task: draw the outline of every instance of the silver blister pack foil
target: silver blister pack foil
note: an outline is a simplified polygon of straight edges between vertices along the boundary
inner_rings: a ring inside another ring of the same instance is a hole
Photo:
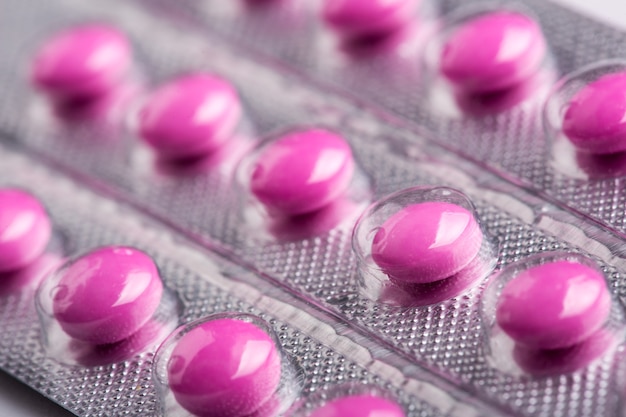
[[[0,151],[3,163],[0,172],[0,184],[23,188],[33,193],[44,202],[55,224],[55,232],[63,242],[55,250],[66,257],[98,246],[114,244],[131,245],[149,253],[158,265],[165,285],[175,294],[180,304],[178,316],[173,319],[180,324],[217,312],[244,312],[256,315],[268,321],[277,333],[281,345],[297,364],[302,379],[300,401],[305,403],[311,395],[347,383],[377,385],[395,395],[412,416],[470,415],[477,412],[475,407],[419,376],[417,372],[403,374],[400,369],[409,365],[400,358],[394,360],[393,356],[354,333],[333,324],[335,320],[319,311],[309,309],[311,314],[305,312],[305,304],[279,290],[265,284],[251,272],[208,253],[185,241],[131,209],[88,191],[69,179],[54,173],[23,155],[2,147]],[[25,292],[2,295],[0,307],[4,338],[0,344],[0,367],[79,416],[163,415],[158,407],[152,374],[152,364],[159,339],[140,351],[112,364],[95,362],[89,366],[67,363],[51,356],[41,345],[42,334],[31,293]]]
[[[0,34],[27,42],[3,45],[3,83],[6,93],[0,103],[2,140],[28,154],[30,159],[3,153],[2,181],[32,189],[48,205],[59,228],[73,238],[76,250],[105,243],[131,243],[146,248],[166,271],[165,281],[184,301],[183,321],[229,309],[269,314],[283,306],[292,313],[276,318],[275,327],[284,334],[286,350],[303,363],[306,393],[347,378],[365,377],[396,391],[413,415],[611,416],[619,406],[617,365],[623,358],[621,345],[588,368],[573,374],[541,378],[518,377],[502,372],[491,364],[478,309],[486,280],[451,300],[425,307],[402,309],[383,306],[362,296],[357,287],[355,258],[350,245],[353,219],[320,236],[281,243],[255,235],[241,218],[240,201],[229,170],[181,176],[157,171],[146,148],[119,123],[62,125],[48,118],[37,95],[28,89],[24,69],[38,40],[57,29],[82,21],[105,20],[123,28],[134,42],[138,71],[150,86],[191,69],[215,72],[236,84],[246,107],[247,135],[262,137],[281,129],[305,125],[323,125],[343,133],[353,147],[357,162],[372,185],[375,199],[404,188],[419,185],[444,185],[459,189],[472,199],[484,226],[497,245],[496,271],[536,253],[558,250],[578,252],[598,261],[609,280],[614,294],[620,299],[624,294],[619,179],[586,182],[567,178],[553,169],[539,119],[540,106],[529,106],[478,120],[441,118],[422,93],[424,87],[410,67],[396,76],[376,76],[391,71],[382,59],[357,68],[318,55],[328,52],[327,40],[312,16],[313,5],[291,11],[299,21],[288,36],[277,35],[273,19],[245,17],[225,2],[199,2],[194,6],[145,1],[157,14],[151,15],[143,4],[63,1],[54,2],[6,0],[11,19],[0,16]],[[6,322],[23,337],[9,338],[1,360],[2,367],[79,415],[138,415],[156,410],[148,371],[152,350],[120,364],[104,367],[67,369],[44,355],[39,345],[34,310],[25,303],[7,310]],[[584,63],[619,53],[621,34],[539,0],[526,4],[540,16],[559,70],[566,73]],[[80,187],[46,171],[16,175],[37,161],[74,178]],[[167,240],[178,234],[198,246],[179,248]],[[540,192],[537,196],[499,178],[493,172]],[[110,199],[134,206],[117,222],[118,205]],[[605,223],[607,230],[577,216],[579,211]],[[145,231],[140,225],[154,219],[161,225]],[[309,323],[308,310],[324,331]],[[208,274],[230,266],[235,272]],[[102,192],[100,198],[80,186]],[[207,249],[227,258],[205,255]],[[444,13],[455,5],[443,2]],[[73,193],[83,197],[82,203],[73,200]],[[243,282],[227,280],[241,274]],[[589,41],[586,32],[600,34]],[[574,39],[561,31],[579,33]],[[599,38],[603,47],[592,47]]]

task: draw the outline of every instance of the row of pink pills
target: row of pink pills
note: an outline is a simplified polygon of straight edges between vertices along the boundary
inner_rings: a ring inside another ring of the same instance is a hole
[[[515,87],[537,72],[545,59],[546,45],[538,25],[526,15],[512,11],[495,11],[466,19],[445,36],[439,61],[441,73],[457,88],[469,94],[490,94]],[[230,139],[241,116],[241,106],[235,89],[227,82],[213,75],[197,74],[177,79],[153,92],[140,110],[138,134],[164,158],[177,159],[194,157],[214,151]],[[131,66],[131,48],[125,36],[113,28],[102,25],[87,25],[64,31],[45,43],[35,56],[32,74],[33,83],[56,103],[79,102],[101,97],[117,87],[128,76]],[[578,149],[597,154],[613,153],[625,150],[622,118],[626,101],[613,97],[623,84],[623,71],[599,77],[570,98],[561,117],[563,133]],[[342,21],[348,28],[359,27],[366,16],[375,15],[385,20],[405,9],[396,2],[375,2],[370,5],[357,6],[347,1],[328,4],[325,15],[337,27]],[[353,34],[357,29],[345,29]]]
[[[195,415],[202,416],[240,417],[252,415],[272,415],[275,407],[270,401],[278,390],[283,365],[276,338],[271,336],[272,332],[262,321],[239,318],[208,319],[176,339],[175,345],[167,361],[168,385],[180,405]],[[164,289],[157,266],[148,254],[130,247],[110,246],[96,249],[69,261],[43,282],[37,306],[42,309],[43,316],[50,315],[67,335],[76,340],[95,345],[109,345],[124,341],[139,331],[154,315],[161,301]],[[43,253],[51,232],[51,223],[41,203],[29,194],[17,189],[1,189],[0,194],[0,238],[2,258],[2,272],[23,268]],[[339,399],[313,412],[315,416],[334,416],[339,411],[345,412],[346,406],[358,400],[358,407],[350,406],[353,416],[366,416],[376,412],[393,410],[395,416],[404,416],[402,409],[379,397],[358,396]]]
[[[168,364],[169,386],[180,405],[199,416],[243,416],[265,405],[279,385],[281,364],[274,341],[257,326],[247,324],[243,321],[211,320],[186,333],[177,343]],[[122,247],[109,247],[96,250],[70,262],[60,269],[52,279],[55,285],[52,298],[52,314],[65,332],[73,338],[95,344],[107,344],[121,341],[138,331],[153,315],[161,299],[163,289],[157,268],[149,256],[132,248]],[[611,301],[603,275],[579,263],[559,262],[542,265],[517,275],[504,289],[498,303],[497,320],[500,326],[519,343],[532,348],[553,349],[571,346],[582,341],[603,326],[609,313]],[[449,244],[466,230],[473,227],[474,218],[454,204],[444,203],[443,216],[449,219],[434,221],[454,225],[443,230],[431,245]],[[33,201],[13,197],[11,206],[17,207],[24,201],[28,202],[20,212],[28,214]],[[240,369],[244,358],[248,367],[244,377],[233,377]],[[203,376],[208,372],[216,377],[201,383],[193,375]],[[20,237],[20,243],[32,240],[32,230]],[[245,347],[254,343],[254,361]],[[340,402],[327,405],[331,410],[341,406]],[[233,360],[210,361],[217,356]],[[37,231],[46,229],[45,225],[38,224]],[[454,268],[463,266],[447,261]],[[537,300],[541,301],[541,309],[537,310]],[[411,210],[420,205],[410,205]],[[397,255],[406,256],[401,250]]]
[[[544,59],[546,47],[540,28],[531,18],[515,12],[492,12],[465,22],[448,36],[441,50],[440,69],[443,75],[463,90],[482,93],[502,90],[520,83],[537,71]],[[131,54],[129,43],[123,35],[112,28],[100,25],[89,25],[62,32],[42,46],[35,58],[32,79],[36,86],[57,100],[87,99],[104,94],[122,80],[130,70]],[[345,36],[352,38],[386,33],[406,23],[416,5],[413,0],[378,1],[331,0],[327,2],[323,14],[326,21]],[[199,91],[197,97],[203,96]]]
[[[507,91],[520,85],[537,73],[546,59],[547,45],[539,25],[530,17],[514,10],[492,11],[486,10],[466,17],[443,35],[438,62],[440,72],[461,94],[478,95],[488,95]],[[586,153],[603,155],[626,151],[626,123],[623,118],[626,111],[626,101],[621,93],[626,79],[626,63],[611,64],[595,66],[567,78],[566,82],[582,80],[582,84],[570,89],[563,101],[556,104],[561,110],[558,121],[547,128],[556,127],[579,150]],[[400,30],[415,19],[420,2],[412,0],[382,1],[329,0],[324,2],[322,14],[324,21],[343,38],[350,40],[378,38]],[[563,88],[563,82],[557,88]]]

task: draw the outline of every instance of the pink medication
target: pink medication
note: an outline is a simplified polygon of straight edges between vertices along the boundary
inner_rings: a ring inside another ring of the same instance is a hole
[[[181,159],[202,156],[212,152],[223,145],[232,136],[241,116],[241,105],[236,91],[229,83],[216,76],[208,74],[192,74],[180,78],[161,86],[148,97],[139,114],[139,135],[165,159]]]
[[[309,417],[405,417],[403,410],[396,404],[383,398],[366,394],[357,395],[340,398],[332,401],[314,411]]]
[[[297,215],[314,212],[337,200],[347,189],[354,173],[354,163],[351,148],[342,137],[334,133],[319,129],[314,129],[289,133],[263,148],[253,166],[250,183],[251,190],[258,200],[264,204],[270,212],[288,215]]]
[[[501,329],[519,344],[536,349],[553,349],[569,347],[584,340],[603,326],[609,315],[611,304],[611,298],[603,275],[593,268],[573,261],[557,261],[536,266],[521,272],[504,287],[497,304],[496,319]]]
[[[463,23],[447,37],[442,49],[440,59],[440,72],[457,87],[470,93],[486,93],[508,89],[522,82],[537,72],[544,59],[547,47],[539,25],[533,20],[525,15],[509,11],[499,11],[476,17]]]
[[[124,340],[139,330],[154,314],[160,302],[163,291],[163,286],[156,266],[148,255],[136,249],[128,247],[111,246],[98,249],[81,257],[59,272],[60,278],[53,291],[53,314],[64,331],[73,338],[95,344],[106,344]]]
[[[84,100],[101,96],[113,90],[123,79],[127,74],[131,66],[131,48],[125,36],[115,28],[101,24],[89,24],[65,30],[57,34],[43,44],[34,57],[32,68],[32,81],[35,86],[55,99],[61,101]]]
[[[562,130],[566,137],[581,151],[597,154],[605,154],[626,151],[626,94],[626,72],[605,75],[581,89],[568,101],[563,120]]]
[[[278,388],[281,376],[281,358],[273,339],[262,329],[251,323],[235,319],[225,318],[205,322],[183,335],[174,347],[167,366],[169,385],[178,403],[192,414],[203,417],[246,417],[264,408]]]
[[[0,273],[12,271],[25,267],[42,255],[51,237],[52,228],[50,220],[44,208],[36,198],[25,192],[17,189],[0,189]]]
[[[424,202],[406,207],[393,215],[378,228],[372,243],[372,259],[391,279],[405,283],[428,283],[450,277],[464,269],[479,253],[483,240],[483,234],[472,212],[460,206],[444,202]]]
[[[414,0],[326,0],[323,7],[322,15],[325,22],[342,36],[349,39],[380,36],[387,34],[406,25],[414,15],[418,1]]]

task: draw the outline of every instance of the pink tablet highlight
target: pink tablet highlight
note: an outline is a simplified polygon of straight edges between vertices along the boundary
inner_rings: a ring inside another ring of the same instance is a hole
[[[391,401],[380,397],[366,394],[362,394],[336,399],[315,410],[309,417],[405,417],[405,413],[398,405]]]
[[[322,16],[326,24],[346,39],[354,39],[369,37],[383,36],[407,25],[415,16],[419,0],[325,0],[322,11]]]
[[[260,151],[253,165],[250,181],[250,188],[255,197],[265,205],[270,214],[291,216],[314,212],[328,205],[346,192],[352,179],[355,167],[351,149],[347,142],[339,135],[322,129],[311,129],[289,133],[270,143]]]
[[[168,159],[182,159],[203,156],[216,150],[232,137],[241,117],[242,109],[237,92],[230,83],[212,74],[198,73],[180,77],[158,88],[147,97],[138,117],[138,134],[162,157]]]
[[[404,283],[429,283],[453,276],[467,266],[475,259],[479,252],[483,241],[483,234],[472,212],[465,208],[455,204],[438,201],[415,204],[405,207],[386,220],[377,230],[372,243],[372,259],[390,279]]]
[[[273,404],[273,396],[277,390],[281,379],[281,357],[273,339],[267,332],[252,323],[236,319],[222,318],[204,322],[183,335],[176,344],[167,365],[169,386],[177,402],[188,411],[197,416],[206,417],[246,417],[252,415],[262,415],[261,410],[266,410],[266,404]]]
[[[24,268],[33,262],[43,254],[49,242],[52,232],[52,226],[49,217],[44,208],[37,198],[22,190],[10,188],[0,189],[0,274]]]
[[[35,55],[32,65],[31,79],[35,87],[48,95],[55,101],[89,100],[103,95],[111,91],[122,82],[129,72],[132,61],[132,53],[130,44],[125,35],[115,28],[104,24],[86,24],[64,30],[56,34],[43,43]]]
[[[626,94],[626,71],[605,75],[583,87],[572,97],[566,105],[562,127],[563,132],[576,148],[582,151],[594,154],[608,154],[626,151]]]
[[[572,261],[562,260],[535,266],[520,272],[504,287],[497,304],[496,320],[501,329],[519,344],[534,349],[556,349],[569,347],[583,341],[603,326],[609,317],[611,306],[611,297],[604,276],[595,268]]]
[[[460,89],[472,93],[486,93],[508,89],[529,78],[538,71],[544,60],[547,48],[545,39],[538,24],[528,16],[512,11],[498,11],[484,14],[461,23],[446,39],[441,51],[440,60],[440,71],[451,83]]]
[[[97,249],[80,257],[58,271],[58,281],[52,291],[53,314],[63,330],[70,336],[76,339],[95,344],[107,344],[121,341],[131,336],[150,320],[159,305],[163,291],[163,286],[156,266],[150,256],[134,248],[121,246],[109,246]]]

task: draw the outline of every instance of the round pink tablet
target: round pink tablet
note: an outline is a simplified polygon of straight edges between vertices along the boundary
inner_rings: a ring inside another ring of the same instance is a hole
[[[42,255],[50,239],[52,228],[50,220],[44,208],[36,198],[25,192],[17,189],[0,189],[0,272],[9,272],[25,267]]]
[[[168,375],[169,385],[176,399],[181,406],[195,415],[203,417],[244,417],[250,415],[263,408],[266,403],[271,400],[279,385],[281,376],[281,359],[273,339],[262,329],[251,323],[235,319],[226,318],[208,321],[196,327],[182,336],[174,348],[168,363]]]
[[[257,158],[253,168],[250,185],[252,192],[270,211],[288,215],[296,215],[308,213],[321,209],[337,199],[348,189],[354,170],[354,163],[351,148],[342,137],[334,133],[319,129],[315,129],[289,133],[273,142],[263,149]]]
[[[393,215],[378,228],[372,243],[372,259],[391,279],[406,283],[428,283],[450,277],[464,269],[478,255],[483,241],[483,234],[472,212],[460,206],[444,202],[426,202],[408,206]]]
[[[131,48],[125,36],[115,28],[101,24],[90,24],[67,29],[57,34],[43,44],[35,56],[32,68],[32,81],[35,86],[57,100],[64,101],[82,99],[89,99],[100,96],[111,91],[119,84],[129,71],[131,64]]]
[[[497,305],[496,318],[498,326],[519,344],[536,349],[553,349],[571,346],[584,340],[603,326],[609,316],[611,305],[611,297],[605,280],[602,274],[594,268],[572,261],[557,261],[533,267],[521,272],[504,287]]]
[[[370,395],[364,394],[340,398],[332,401],[314,411],[309,417],[405,417],[405,412],[396,404],[383,398]]]
[[[415,14],[418,0],[326,0],[322,11],[322,15],[327,24],[343,36],[343,37],[353,39],[387,34],[407,24]]]
[[[165,159],[181,159],[205,155],[215,150],[231,137],[240,119],[242,110],[237,93],[230,83],[211,74],[192,74],[177,79],[162,86],[152,93],[147,99],[139,114],[139,135]]]
[[[121,341],[138,331],[154,314],[160,302],[163,290],[163,286],[156,265],[148,255],[134,248],[117,246],[111,246],[97,249],[82,256],[60,271],[61,276],[53,291],[53,314],[65,332],[73,338],[96,344],[106,344]]]
[[[546,43],[540,28],[536,22],[525,15],[509,11],[502,11],[490,13],[468,20],[450,34],[443,47],[440,58],[440,69],[443,75],[459,88],[471,93],[485,93],[503,90],[518,84],[537,72],[543,61],[546,53]]]
[[[584,87],[573,96],[567,105],[563,120],[563,132],[570,141],[580,150],[596,154],[605,154],[626,151],[626,72],[621,72],[606,75]]]

